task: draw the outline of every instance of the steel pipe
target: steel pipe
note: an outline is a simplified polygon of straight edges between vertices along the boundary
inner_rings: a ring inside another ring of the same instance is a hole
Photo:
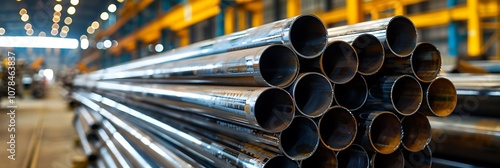
[[[340,151],[337,153],[337,157],[338,167],[341,168],[354,168],[352,167],[361,168],[368,168],[369,166],[370,159],[367,153],[363,147],[359,145],[355,144],[353,144],[344,150]]]
[[[372,168],[401,168],[405,167],[405,161],[404,156],[401,150],[397,150],[394,152],[389,154],[385,154],[375,153],[373,154],[371,159],[370,164]]]
[[[101,166],[109,168],[114,167],[118,167],[118,166],[113,159],[111,155],[112,155],[107,148],[102,147],[102,148],[99,149],[99,156],[104,163],[104,165],[101,165]],[[97,165],[96,167],[98,167]]]
[[[385,61],[384,68],[388,74],[397,75],[411,74],[415,77],[422,82],[428,83],[438,76],[442,64],[440,51],[432,43],[420,42],[416,47],[414,52],[410,57],[402,58],[397,57],[393,58],[388,57]]]
[[[396,56],[401,57],[409,56],[414,50],[417,43],[417,31],[415,26],[410,19],[404,16],[395,16],[393,17],[370,21],[368,21],[356,24],[336,27],[328,29],[328,37],[331,38],[341,36],[356,34],[362,34],[366,33],[371,34],[375,36],[383,43],[386,53],[391,52]]]
[[[458,99],[457,95],[457,91],[454,85],[451,81],[446,78],[438,77],[428,84],[423,82],[423,88],[425,88],[424,98],[423,100],[423,104],[420,108],[420,111],[427,115],[430,115],[444,117],[450,115],[454,110],[457,104]]]
[[[310,117],[318,117],[328,110],[332,103],[333,99],[333,90],[331,84],[326,77],[318,73],[314,72],[310,72],[306,73],[301,73],[297,79],[288,90],[292,96],[294,100],[296,109],[303,115]]]
[[[79,138],[82,146],[82,148],[89,162],[93,162],[97,160],[97,151],[94,146],[90,144],[84,131],[83,126],[80,120],[75,120],[74,123],[73,123]]]
[[[365,104],[368,97],[368,87],[365,79],[362,75],[358,75],[352,80],[345,84],[333,84],[334,96],[335,103],[341,106],[345,107],[350,110],[353,111],[360,109]]]
[[[314,153],[312,156],[300,162],[300,167],[305,168],[338,168],[337,157],[334,152],[325,147],[321,145]]]
[[[431,127],[429,122],[426,116],[420,113],[416,113],[410,116],[406,116],[401,119],[401,123],[404,135],[402,141],[402,146],[407,150],[413,152],[417,152],[423,150],[428,143],[430,142],[431,138]]]
[[[285,129],[290,123],[294,115],[294,103],[290,95],[284,90],[279,88],[249,87],[226,87],[220,86],[174,85],[159,85],[137,84],[130,85],[107,82],[98,82],[96,88],[102,90],[111,90],[128,92],[149,97],[155,97],[160,99],[146,99],[147,101],[168,107],[179,109],[187,109],[192,112],[215,117],[221,119],[239,123],[254,128],[270,132],[279,132]]]
[[[410,168],[431,168],[433,163],[432,162],[432,152],[430,147],[428,146],[424,146],[426,147],[422,150],[414,152],[406,151],[408,150],[403,150],[404,157],[405,163],[405,167]]]
[[[294,81],[298,73],[299,65],[299,60],[293,51],[284,45],[270,45],[260,47],[247,49],[188,59],[170,61],[127,71],[104,73],[101,79],[129,79],[125,81],[140,81],[148,77],[148,83],[152,81],[162,83],[186,83],[207,84],[230,85],[261,86],[270,86],[287,87]]]
[[[359,63],[358,73],[362,75],[372,75],[378,72],[382,68],[385,58],[385,54],[383,45],[379,39],[375,36],[371,34],[352,34],[354,35],[349,35],[334,37],[329,38],[329,42],[338,41],[345,41],[351,44],[351,45],[355,50],[357,54]]]
[[[357,115],[357,120],[359,124],[358,130],[357,141],[364,148],[369,151],[376,152],[383,154],[388,154],[392,153],[397,150],[400,145],[403,134],[400,121],[397,116],[393,113],[388,111],[363,111]]]
[[[319,144],[319,138],[317,125],[315,123],[312,119],[302,116],[296,116],[288,128],[281,132],[280,137],[279,135],[280,141],[280,147],[284,154],[284,155],[293,160],[303,160],[311,157],[316,150]]]
[[[409,75],[403,75],[399,76],[385,76],[381,79],[382,83],[372,84],[369,90],[369,94],[366,105],[372,108],[380,110],[386,110],[393,111],[401,115],[406,116],[411,115],[417,112],[421,105],[422,101],[423,93],[422,88],[419,82],[413,77]]]
[[[318,123],[318,132],[320,136],[321,143],[327,148],[334,151],[339,151],[343,150],[347,148],[352,144],[355,139],[357,131],[357,123],[355,118],[351,112],[347,109],[343,107],[339,106],[334,106],[327,111],[320,119]]]
[[[120,151],[117,146],[103,129],[99,129],[96,134],[96,135],[100,141],[100,142],[105,148],[100,147],[102,148],[100,149],[108,149],[109,153],[117,167],[129,168],[134,167],[127,161],[128,159],[124,157]]]

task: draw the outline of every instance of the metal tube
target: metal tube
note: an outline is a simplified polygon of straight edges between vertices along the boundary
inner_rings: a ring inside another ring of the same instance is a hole
[[[432,164],[432,152],[430,147],[429,146],[425,146],[423,150],[412,152],[404,150],[403,151],[405,163],[405,167],[416,168],[431,168]]]
[[[376,20],[364,22],[356,24],[337,27],[331,28],[328,29],[328,36],[329,38],[347,35],[356,34],[362,34],[366,33],[371,34],[377,37],[383,43],[386,53],[391,52],[396,56],[401,57],[409,56],[414,50],[417,43],[417,31],[415,26],[410,19],[404,16],[395,16],[393,17]]]
[[[130,79],[128,81],[140,81],[146,78],[155,78],[147,80],[150,81],[165,83],[187,83],[208,84],[231,85],[260,86],[270,86],[287,87],[294,81],[298,73],[299,65],[299,60],[293,51],[284,45],[270,45],[260,47],[241,50],[195,58],[171,61],[127,71],[104,73],[101,79]]]
[[[379,109],[379,110],[383,109],[396,112],[401,115],[407,116],[416,113],[420,107],[422,103],[423,92],[420,83],[413,77],[409,75],[403,75],[399,76],[385,76],[381,79],[381,83],[372,84],[369,90],[369,94],[366,105],[372,108]]]
[[[457,104],[458,99],[457,96],[457,91],[453,83],[449,79],[442,77],[438,77],[428,84],[423,82],[423,88],[425,88],[424,98],[423,100],[423,104],[420,108],[420,111],[427,115],[430,115],[444,117],[450,115],[454,110]]]
[[[460,116],[452,115],[447,117],[428,117],[431,125],[433,137],[430,144],[434,151],[433,155],[437,157],[442,158],[457,160],[461,162],[466,162],[480,165],[483,167],[497,167],[500,163],[498,156],[500,156],[500,120],[496,118],[492,118],[472,116]]]
[[[379,39],[375,36],[371,34],[354,34],[352,35],[348,35],[329,38],[329,42],[338,41],[345,41],[351,44],[351,45],[355,50],[357,54],[359,62],[358,73],[362,75],[372,75],[376,73],[381,69],[384,62],[385,57],[385,53],[383,45]]]
[[[438,76],[442,64],[440,51],[432,43],[420,42],[416,47],[414,52],[410,57],[402,58],[397,57],[393,58],[390,57],[385,60],[384,67],[387,73],[394,75],[398,75],[411,74],[415,77],[422,82],[428,83]]]
[[[338,167],[341,168],[354,168],[352,167],[361,168],[368,168],[370,159],[367,153],[363,147],[357,144],[353,144],[344,150],[340,151],[337,153],[337,157]]]
[[[308,158],[312,156],[312,155],[316,150],[319,144],[319,140],[318,129],[316,125],[312,119],[302,116],[296,116],[288,128],[281,132],[280,137],[280,147],[285,155],[289,158],[293,160],[303,160]]]
[[[345,84],[335,84],[333,85],[334,93],[334,99],[336,103],[337,104],[341,106],[345,107],[350,110],[353,111],[360,109],[365,104],[368,97],[368,87],[365,78],[361,75],[357,75],[352,80]]]
[[[373,154],[371,159],[370,164],[372,168],[389,168],[387,167],[396,168],[401,168],[405,167],[405,161],[404,156],[401,150],[396,150],[396,151],[389,154],[385,154],[375,153]]]
[[[145,99],[148,101],[169,107],[179,109],[187,109],[192,112],[207,115],[234,122],[265,131],[274,132],[279,132],[286,128],[290,123],[293,118],[295,109],[293,100],[290,95],[284,90],[279,88],[251,87],[206,86],[192,85],[159,85],[137,84],[130,85],[105,82],[98,82],[96,88],[103,90],[112,90],[129,92],[150,97],[156,97],[161,99]]]
[[[109,149],[105,148],[101,147],[99,150],[99,156],[104,163],[104,167],[110,168],[114,167],[118,167],[118,166],[113,159],[111,155],[113,155],[107,150]]]
[[[402,130],[400,121],[397,116],[393,113],[388,111],[363,111],[357,115],[357,120],[359,124],[358,130],[357,141],[364,148],[369,151],[376,152],[384,154],[389,154],[397,150],[400,145],[402,137]]]
[[[355,139],[357,131],[357,123],[355,118],[351,112],[347,109],[343,107],[339,106],[334,106],[327,111],[320,119],[318,123],[318,132],[320,136],[321,143],[327,148],[334,151],[339,151],[343,150],[347,148],[352,144]]]
[[[431,127],[429,122],[426,116],[420,113],[416,113],[410,116],[406,116],[401,119],[401,123],[404,135],[402,141],[402,146],[407,150],[413,152],[417,152],[424,149],[426,145],[430,142],[431,138]]]
[[[301,64],[301,68],[307,71],[313,71],[320,72],[328,78],[332,82],[337,84],[341,84],[346,83],[352,79],[356,74],[358,70],[358,57],[355,50],[349,43],[342,41],[336,41],[329,43],[323,54],[319,58],[311,60],[302,60]]]
[[[337,157],[334,152],[325,147],[326,146],[321,145],[314,153],[312,156],[300,162],[300,167],[305,168],[338,168]]]
[[[82,124],[80,120],[75,120],[74,125],[82,146],[82,148],[89,162],[94,162],[96,159],[97,161],[97,152],[94,146],[90,144],[84,131]]]
[[[318,117],[328,110],[332,103],[333,99],[333,90],[331,84],[326,77],[318,73],[314,72],[310,72],[306,73],[301,73],[297,79],[288,90],[292,96],[294,100],[296,109],[303,115],[310,117]]]
[[[119,167],[128,168],[132,167],[127,160],[129,159],[125,158],[120,151],[117,146],[103,129],[99,129],[96,134],[99,139],[104,146],[109,150],[114,161],[117,165]]]

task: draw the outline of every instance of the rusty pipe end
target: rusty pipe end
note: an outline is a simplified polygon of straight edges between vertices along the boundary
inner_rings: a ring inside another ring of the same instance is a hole
[[[414,51],[417,44],[417,30],[413,22],[408,18],[404,16],[394,16],[389,22],[387,26],[386,33],[386,43],[390,51],[399,57],[405,57],[410,55]]]
[[[420,84],[414,77],[407,75],[403,75],[396,78],[394,82],[390,91],[390,100],[395,111],[400,114],[406,116],[411,115],[417,112],[420,107],[422,103],[423,95],[422,88]]]
[[[402,144],[405,149],[412,152],[417,152],[425,148],[426,145],[430,142],[432,133],[431,126],[429,121],[426,116],[420,113],[415,113],[415,114],[408,116],[403,117],[401,121],[404,137],[403,135]]]
[[[398,150],[394,152],[389,154],[385,154],[375,153],[372,155],[371,162],[371,167],[374,168],[385,168],[392,167],[396,168],[397,167],[401,168],[405,166],[405,163],[404,156],[401,150]]]
[[[318,147],[318,148],[311,157],[308,158],[300,162],[300,167],[307,168],[337,168],[338,166],[337,157],[334,152],[324,147]]]
[[[289,48],[285,46],[281,45],[273,45],[266,48],[261,55],[259,62],[259,68],[261,75],[265,81],[271,86],[284,87],[290,86],[297,76],[299,69],[299,62],[298,58],[294,52]]]
[[[338,167],[341,168],[350,168],[354,167],[359,168],[368,168],[370,159],[365,149],[361,146],[356,144],[352,144],[351,146],[344,150],[340,151],[337,153],[337,157]]]
[[[411,68],[416,77],[419,81],[426,82],[430,82],[437,77],[441,67],[442,62],[441,60],[441,56],[440,52],[437,47],[430,43],[424,43],[420,43],[416,46],[415,50],[411,56],[410,61]]]
[[[402,130],[400,121],[396,115],[391,112],[385,111],[384,112],[374,113],[369,114],[374,115],[371,120],[369,124],[368,131],[368,136],[370,144],[375,151],[379,153],[385,154],[389,154],[397,150],[400,145],[402,137]]]
[[[342,41],[334,41],[328,45],[323,54],[320,58],[320,68],[322,73],[332,82],[336,84],[343,84],[348,82],[353,79],[356,74],[358,70],[358,58],[357,54],[355,50],[349,43]]]
[[[291,88],[291,92],[295,102],[298,111],[302,114],[309,117],[318,117],[328,110],[331,105],[333,101],[333,89],[331,84],[326,77],[318,73],[314,72],[300,74],[299,76]]]
[[[321,141],[324,146],[329,149],[335,151],[340,151],[345,149],[351,145],[355,139],[357,131],[357,123],[355,118],[351,112],[347,109],[343,107],[339,106],[334,106],[327,111],[320,119],[318,125],[318,129]]]
[[[314,58],[319,56],[325,49],[328,42],[328,37],[326,28],[324,24],[321,19],[314,15],[306,14],[302,15],[299,15],[292,24],[290,28],[290,38],[292,49],[297,53],[299,57],[306,58]]]
[[[427,115],[433,115],[441,117],[445,117],[451,114],[454,110],[457,104],[458,99],[456,89],[453,83],[449,79],[442,77],[438,77],[429,84],[425,93],[425,98],[424,103],[425,103],[421,109],[422,112]]]
[[[279,155],[274,157],[273,157],[268,160],[264,165],[263,168],[299,168],[299,165],[294,161],[286,157],[286,156]]]
[[[382,44],[378,38],[371,34],[361,34],[353,40],[352,44],[351,44],[357,53],[359,61],[359,65],[358,72],[362,75],[372,75],[376,73],[381,69],[384,62],[385,56],[384,48]]]
[[[432,166],[432,151],[430,147],[428,146],[427,145],[424,149],[416,152],[404,151],[403,152],[405,160],[405,167],[425,168],[431,168]]]
[[[260,94],[255,103],[255,119],[258,124],[265,130],[271,132],[278,132],[282,131],[289,126],[292,121],[295,114],[295,109],[293,100],[290,94],[284,90],[279,88],[268,88]]]
[[[319,144],[319,137],[316,125],[312,119],[302,116],[296,116],[293,120],[289,127],[283,131],[281,133],[279,137],[280,142],[279,147],[287,157],[293,160],[303,160],[309,158],[316,150]]]
[[[366,102],[368,97],[368,88],[367,83],[365,79],[362,75],[356,75],[352,80],[344,84],[335,84],[333,85],[334,91],[334,99],[337,104],[345,107],[350,110],[357,110],[361,108]]]

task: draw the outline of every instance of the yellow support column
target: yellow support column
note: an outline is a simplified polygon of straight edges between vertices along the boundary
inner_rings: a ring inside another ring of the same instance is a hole
[[[235,8],[231,6],[230,6],[226,8],[224,18],[224,32],[225,34],[229,34],[234,32],[234,28],[235,12]]]
[[[300,14],[301,12],[301,5],[300,0],[288,0],[287,3],[287,16],[288,18],[293,17]]]
[[[178,35],[180,39],[180,46],[182,46],[180,47],[185,46],[189,45],[190,42],[189,37],[189,29],[186,28],[186,29],[181,30],[176,32],[177,36]]]
[[[468,37],[467,41],[468,45],[468,55],[471,56],[478,56],[482,54],[481,48],[482,40],[482,31],[480,25],[480,19],[478,7],[479,7],[479,0],[467,0],[467,13],[468,17],[467,21]]]
[[[364,21],[364,14],[362,6],[363,2],[362,0],[348,0],[346,1],[347,17],[347,24],[353,24],[358,23]]]
[[[262,25],[264,23],[263,18],[264,20],[263,11],[263,5],[262,0],[258,0],[250,3],[254,3],[255,8],[256,9],[252,10],[252,27],[254,27]]]
[[[237,9],[238,21],[238,29],[239,31],[247,29],[247,19],[246,14],[247,14],[245,9],[239,8]]]
[[[403,1],[395,1],[394,8],[394,14],[397,15],[405,15],[406,11],[405,13],[405,7],[403,3],[401,2]]]
[[[376,8],[374,8],[370,10],[371,18],[371,20],[375,20],[380,19],[380,15],[378,9]]]

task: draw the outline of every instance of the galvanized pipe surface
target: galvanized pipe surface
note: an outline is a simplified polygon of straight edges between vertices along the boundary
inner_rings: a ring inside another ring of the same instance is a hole
[[[73,124],[74,124],[76,131],[80,140],[80,142],[82,146],[82,148],[86,156],[88,161],[91,162],[95,161],[97,158],[97,151],[94,146],[90,144],[84,131],[83,126],[80,120],[75,120]]]
[[[366,110],[368,111],[363,111],[357,114],[356,118],[359,124],[358,130],[358,134],[356,140],[365,149],[372,152],[377,152],[383,154],[388,154],[392,153],[398,149],[400,145],[403,134],[400,121],[398,117],[394,113],[387,111],[374,111]]]
[[[432,133],[431,126],[426,116],[420,113],[415,113],[415,114],[408,116],[403,117],[401,120],[401,124],[403,131],[404,135],[402,141],[402,146],[407,150],[413,152],[417,152],[423,150],[430,141]]]
[[[366,33],[371,34],[377,37],[383,43],[386,53],[391,52],[398,57],[402,57],[409,56],[414,50],[417,43],[417,31],[415,26],[410,19],[404,16],[395,16],[393,17],[376,20],[364,22],[356,24],[336,27],[328,29],[328,37],[331,38],[341,36],[356,34],[358,35]]]
[[[372,75],[378,72],[382,68],[384,61],[385,57],[385,53],[383,45],[379,39],[375,36],[371,34],[355,34],[351,35],[348,35],[329,38],[329,42],[338,41],[345,41],[351,44],[351,45],[355,50],[357,54],[359,63],[358,68],[358,73],[362,75]]]
[[[241,50],[195,58],[171,61],[126,71],[104,73],[101,79],[130,79],[128,81],[140,81],[146,79],[154,78],[148,81],[167,83],[186,83],[207,84],[230,85],[259,86],[268,86],[287,87],[293,82],[298,74],[299,68],[299,60],[293,51],[284,45],[270,45],[260,47]]]
[[[177,85],[172,85],[122,84],[106,82],[98,82],[96,88],[102,90],[111,90],[128,92],[149,97],[155,97],[161,99],[146,99],[155,101],[155,103],[173,108],[182,109],[188,108],[191,112],[199,113],[242,124],[254,128],[270,132],[279,132],[285,129],[290,123],[294,115],[294,103],[290,95],[283,89],[271,87],[270,88],[262,87],[241,87],[207,86],[185,85],[181,86]]]
[[[404,156],[401,150],[397,150],[389,154],[386,154],[374,153],[371,158],[370,163],[371,167],[374,168],[401,168],[405,167],[405,161]]]
[[[296,109],[301,114],[308,117],[318,117],[325,113],[331,105],[333,100],[333,95],[334,95],[331,83],[330,83],[326,77],[318,73],[314,72],[310,72],[306,73],[301,73],[297,79],[288,90],[292,96],[294,100]]]
[[[356,75],[352,80],[347,83],[343,84],[333,84],[334,96],[335,103],[341,106],[345,107],[350,110],[353,111],[357,110],[364,106],[368,97],[368,87],[365,78],[361,75]]]
[[[117,167],[127,168],[134,167],[127,161],[128,159],[124,157],[120,151],[117,146],[103,129],[99,129],[96,134],[102,144],[106,147],[105,149],[108,149],[109,153]],[[104,148],[101,147],[101,149],[104,149]]]
[[[405,167],[410,168],[431,168],[432,166],[432,152],[430,147],[428,146],[424,146],[426,147],[422,150],[414,152],[406,151],[408,150],[403,150],[403,152],[405,160]]]
[[[443,77],[439,77],[428,83],[422,83],[424,89],[425,87],[423,103],[421,107],[420,106],[420,111],[427,115],[443,117],[450,115],[454,110],[457,104],[458,99],[457,95],[457,91],[453,83],[448,79]]]
[[[333,151],[329,149],[322,145],[320,145],[317,150],[316,150],[312,156],[300,162],[300,167],[305,168],[337,168],[338,166],[337,157]]]
[[[354,168],[352,167],[361,168],[367,168],[369,167],[370,159],[365,149],[361,146],[357,144],[353,144],[344,150],[337,152],[337,157],[338,167],[341,168]]]
[[[327,111],[320,119],[318,123],[318,130],[320,137],[321,143],[327,148],[334,151],[339,151],[343,150],[347,148],[352,144],[355,139],[357,132],[357,123],[355,118],[351,112],[347,109],[343,107],[339,106],[334,106]]]
[[[108,168],[116,167],[119,167],[115,162],[112,157],[111,155],[112,155],[107,148],[102,147],[99,149],[99,153],[100,161],[101,159],[104,163],[105,164],[101,166],[103,167]],[[98,165],[97,167],[99,167]]]

